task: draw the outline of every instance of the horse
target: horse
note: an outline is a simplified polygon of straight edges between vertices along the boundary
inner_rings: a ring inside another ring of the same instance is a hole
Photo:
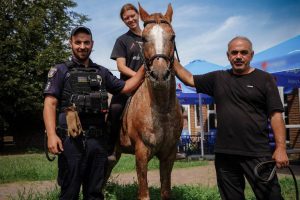
[[[144,28],[142,33],[144,66],[146,71],[145,78],[143,82],[132,96],[128,106],[124,110],[120,133],[120,140],[116,147],[116,157],[118,161],[122,153],[135,154],[138,183],[138,199],[143,200],[150,200],[147,177],[147,166],[149,161],[155,156],[159,159],[160,167],[161,195],[161,199],[166,200],[171,198],[171,174],[176,155],[177,146],[181,133],[183,125],[182,110],[176,95],[176,90],[175,73],[173,69],[175,45],[175,34],[171,25],[173,10],[170,3],[164,16],[160,13],[149,14],[139,5],[139,10],[141,19],[144,23]],[[110,166],[108,170],[109,175],[114,166]]]

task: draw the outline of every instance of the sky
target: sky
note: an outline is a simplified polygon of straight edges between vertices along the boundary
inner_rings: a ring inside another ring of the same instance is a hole
[[[110,59],[110,55],[116,39],[121,35],[129,30],[119,17],[120,10],[123,5],[127,3],[131,3],[137,7],[139,2],[144,9],[149,13],[162,12],[164,15],[170,2],[173,9],[173,16],[172,25],[176,35],[176,44],[180,60],[182,65],[186,65],[194,60],[203,60],[223,66],[229,65],[226,55],[227,45],[232,38],[239,35],[248,37],[253,42],[253,48],[256,53],[260,52],[300,34],[300,0],[204,0],[141,0],[137,1],[111,0],[74,0],[78,6],[72,9],[77,12],[88,16],[91,20],[83,24],[92,29],[94,43],[94,47],[91,56],[93,61],[112,70],[115,75],[117,71],[116,62]]]

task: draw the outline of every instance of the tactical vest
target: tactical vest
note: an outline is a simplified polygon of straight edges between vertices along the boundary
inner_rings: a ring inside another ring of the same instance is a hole
[[[75,64],[70,62],[65,63],[68,67],[68,75],[66,86],[70,86],[66,88],[65,87],[62,96],[62,109],[75,104],[77,110],[81,115],[85,113],[90,114],[108,113],[108,96],[107,92],[105,88],[105,84],[104,80],[97,71],[97,68],[90,68],[74,67]]]

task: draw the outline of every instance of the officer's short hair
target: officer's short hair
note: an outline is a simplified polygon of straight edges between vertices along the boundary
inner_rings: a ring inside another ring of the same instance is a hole
[[[74,36],[78,33],[82,32],[87,34],[91,36],[92,38],[92,34],[90,29],[84,26],[78,26],[74,28],[71,32],[71,33],[70,37]]]

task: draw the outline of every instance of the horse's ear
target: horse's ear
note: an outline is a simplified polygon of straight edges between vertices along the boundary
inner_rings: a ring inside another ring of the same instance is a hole
[[[168,7],[168,8],[165,14],[165,18],[170,22],[172,21],[173,10],[171,5],[169,2]]]
[[[139,11],[140,15],[142,21],[144,22],[148,19],[150,15],[141,7],[140,3],[138,3],[139,7]]]

